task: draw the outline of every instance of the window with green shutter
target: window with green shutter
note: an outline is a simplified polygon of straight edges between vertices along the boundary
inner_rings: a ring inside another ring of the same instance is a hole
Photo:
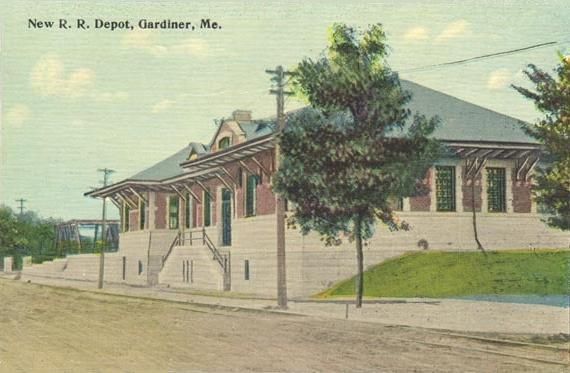
[[[436,166],[436,205],[437,211],[449,212],[456,210],[455,193],[455,166]]]
[[[488,212],[506,212],[506,175],[505,168],[487,168],[487,190]]]
[[[259,183],[259,179],[257,175],[250,175],[247,177],[246,194],[246,216],[256,216],[256,188]]]
[[[207,227],[211,225],[211,197],[208,188],[208,191],[204,191],[203,194],[203,226]]]
[[[169,199],[169,228],[172,229],[178,229],[179,225],[179,198],[176,196],[170,196]]]

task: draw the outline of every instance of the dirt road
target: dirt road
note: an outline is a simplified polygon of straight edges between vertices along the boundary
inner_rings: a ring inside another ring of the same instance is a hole
[[[315,318],[138,299],[47,287],[0,278],[0,372],[101,372],[290,371],[300,372],[363,371],[386,372],[494,371],[531,372],[564,371],[569,367],[561,365],[567,357],[563,352],[535,347],[489,343],[470,339],[453,337],[417,329],[394,327],[350,321],[319,319]]]

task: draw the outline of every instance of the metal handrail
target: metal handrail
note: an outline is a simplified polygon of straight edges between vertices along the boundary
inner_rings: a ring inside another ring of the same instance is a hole
[[[228,272],[228,265],[226,264],[228,261],[227,255],[222,254],[217,248],[207,234],[205,228],[201,228],[203,229],[185,231],[181,237],[181,241],[182,245],[186,245],[186,241],[191,247],[194,241],[199,240],[201,241],[202,245],[208,247],[213,256],[213,259],[216,260],[224,272]]]
[[[176,245],[180,243],[181,234],[178,232],[171,244],[167,252],[163,257],[162,260],[162,264],[161,268],[164,268],[164,266],[173,249]]]
[[[203,235],[203,243],[209,248],[213,255],[215,260],[219,263],[219,264],[225,273],[226,271],[226,261],[224,257],[215,246],[209,237],[206,233],[205,229],[202,231]]]

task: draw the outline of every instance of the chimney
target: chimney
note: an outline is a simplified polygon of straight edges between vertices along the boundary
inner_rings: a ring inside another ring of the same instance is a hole
[[[243,110],[237,110],[233,111],[232,116],[235,121],[242,122],[248,122],[252,120],[252,113],[251,111]]]

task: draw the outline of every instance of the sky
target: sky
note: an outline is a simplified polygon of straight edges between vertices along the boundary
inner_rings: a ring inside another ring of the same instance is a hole
[[[96,170],[105,167],[115,170],[110,181],[118,182],[180,150],[191,141],[208,143],[215,130],[215,120],[230,116],[234,109],[252,110],[254,119],[274,115],[276,99],[268,93],[271,83],[265,70],[280,65],[291,69],[304,58],[316,58],[326,48],[328,27],[336,21],[362,28],[375,23],[383,23],[390,49],[388,63],[401,77],[519,119],[533,121],[539,116],[532,104],[510,88],[510,84],[529,86],[522,72],[530,62],[551,72],[557,62],[557,52],[570,53],[570,33],[567,27],[570,11],[566,1],[256,1],[56,1],[0,0],[0,202],[15,209],[19,198],[27,199],[25,206],[43,216],[67,219],[100,217],[101,201],[82,196],[90,189],[101,185],[102,176]],[[525,47],[552,41],[558,44],[465,64],[409,71],[415,68]],[[195,30],[143,30],[136,25],[144,19],[154,21],[168,19],[194,23]],[[96,19],[107,21],[129,21],[135,28],[111,30],[95,27]],[[58,29],[57,21],[64,18],[75,27],[77,19],[84,19],[91,29]],[[30,28],[30,20],[57,22],[53,28]],[[199,29],[200,19],[209,19],[222,27],[217,29]],[[290,97],[285,104],[288,111],[304,104]],[[110,217],[119,216],[113,206]]]

